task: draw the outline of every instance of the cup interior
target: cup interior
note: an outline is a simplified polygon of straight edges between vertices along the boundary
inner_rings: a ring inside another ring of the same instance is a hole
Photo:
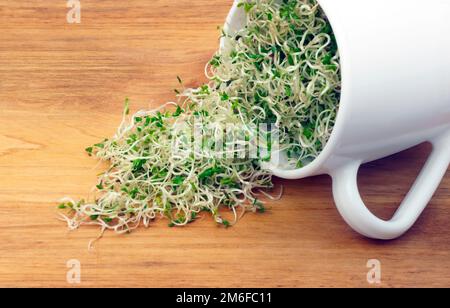
[[[272,157],[271,161],[267,163],[263,163],[263,167],[272,171],[275,176],[288,179],[295,179],[327,173],[327,169],[324,165],[327,160],[330,156],[337,143],[341,130],[341,118],[343,97],[341,93],[340,105],[333,130],[327,143],[321,153],[313,160],[302,168],[296,169],[290,169],[286,168],[288,159],[286,153],[282,151],[272,151]],[[245,10],[238,6],[241,0],[235,0],[226,20],[224,27],[224,31],[232,36],[246,26],[247,20]],[[326,16],[336,38],[340,56],[341,66],[341,92],[344,84],[344,77],[342,63],[342,53],[339,36],[337,35],[335,27],[333,23],[333,19],[328,13],[326,8],[322,5],[320,0],[318,0],[319,5]],[[221,52],[227,52],[230,48],[230,37],[222,37],[220,41],[220,48]],[[281,3],[282,0],[275,0]]]

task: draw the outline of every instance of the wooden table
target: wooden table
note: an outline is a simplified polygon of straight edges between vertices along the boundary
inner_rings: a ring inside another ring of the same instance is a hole
[[[98,234],[97,228],[83,228],[71,234],[56,217],[56,206],[59,198],[67,195],[80,198],[88,194],[96,179],[96,161],[84,154],[84,148],[114,133],[120,120],[124,97],[130,97],[133,110],[153,107],[174,99],[173,90],[177,84],[176,76],[181,75],[191,87],[204,82],[203,67],[218,46],[218,26],[222,23],[233,0],[101,0],[82,0],[82,24],[68,24],[66,20],[66,1],[0,0],[0,286],[73,286],[66,281],[67,261],[74,258],[81,262],[81,286],[206,287],[297,287],[301,286],[368,287],[366,262],[370,259],[379,259],[382,267],[382,286],[450,286],[450,178],[448,174],[425,213],[411,231],[399,240],[388,242],[370,241],[353,232],[341,219],[333,203],[330,178],[326,176],[294,181],[276,181],[286,187],[283,201],[272,203],[268,214],[249,214],[235,227],[228,229],[216,227],[208,217],[185,228],[167,228],[167,221],[160,221],[148,228],[123,237],[108,232],[91,253],[87,249],[88,242]],[[411,185],[430,149],[427,144],[417,148],[365,166],[359,175],[363,194],[373,211],[386,218],[391,215]]]

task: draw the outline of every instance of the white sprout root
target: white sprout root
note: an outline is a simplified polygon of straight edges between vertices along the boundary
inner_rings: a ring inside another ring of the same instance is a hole
[[[168,218],[171,226],[183,226],[195,220],[201,212],[210,213],[218,224],[231,226],[246,212],[263,212],[265,208],[258,195],[262,194],[272,200],[282,196],[272,197],[264,191],[273,187],[271,173],[261,167],[261,161],[268,158],[241,158],[239,148],[227,147],[226,155],[212,155],[193,149],[191,141],[193,127],[198,123],[216,128],[215,132],[202,131],[206,139],[212,139],[222,125],[231,123],[245,126],[271,122],[279,131],[279,144],[275,145],[285,151],[291,168],[301,168],[319,155],[329,138],[334,125],[340,98],[340,69],[337,45],[328,21],[315,0],[243,1],[241,5],[247,12],[247,26],[234,35],[224,34],[230,46],[227,52],[218,52],[206,66],[206,73],[211,82],[196,89],[185,89],[179,93],[179,104],[169,103],[154,111],[140,111],[130,117],[127,101],[123,120],[115,136],[87,149],[88,153],[110,163],[110,168],[100,176],[93,201],[64,199],[59,207],[66,211],[61,215],[72,231],[82,225],[99,225],[103,230],[113,230],[118,233],[130,232],[141,225],[148,227],[153,220],[160,216]],[[228,222],[218,213],[221,207],[227,207],[234,215],[234,221]],[[224,138],[235,137],[236,132],[227,130]],[[266,146],[270,153],[271,144]]]

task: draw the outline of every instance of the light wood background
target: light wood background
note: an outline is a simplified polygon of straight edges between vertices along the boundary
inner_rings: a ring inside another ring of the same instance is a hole
[[[122,237],[108,232],[91,253],[87,249],[88,242],[99,233],[96,228],[87,228],[71,233],[56,218],[57,200],[64,196],[85,197],[96,182],[96,161],[84,154],[83,148],[113,134],[120,120],[124,97],[130,96],[133,110],[156,106],[174,98],[173,89],[177,84],[176,76],[180,74],[192,87],[203,81],[203,67],[218,46],[218,25],[222,24],[233,0],[82,0],[82,22],[78,26],[66,23],[66,1],[18,0],[0,0],[0,286],[72,286],[66,282],[66,262],[71,259],[79,259],[82,267],[82,286],[201,287],[295,287],[303,286],[370,287],[366,280],[368,259],[380,259],[382,266],[382,286],[450,286],[450,178],[448,174],[425,213],[411,231],[399,240],[388,242],[370,241],[356,234],[342,221],[332,201],[330,178],[325,176],[294,181],[276,181],[286,187],[282,201],[271,204],[272,208],[267,214],[249,214],[236,226],[227,230],[217,227],[207,218],[180,229],[167,227],[167,221],[161,221],[150,227]],[[427,144],[366,166],[359,173],[363,195],[373,211],[386,218],[393,212],[411,185],[430,149]]]

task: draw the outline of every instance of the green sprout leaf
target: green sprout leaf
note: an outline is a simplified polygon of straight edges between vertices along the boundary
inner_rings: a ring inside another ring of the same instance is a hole
[[[254,8],[256,4],[251,2],[242,2],[238,4],[239,9],[240,8],[244,8],[245,12],[248,13]]]
[[[182,185],[185,180],[185,177],[181,176],[175,176],[177,177],[173,178],[172,183],[177,186]]]
[[[133,172],[137,172],[141,170],[146,163],[148,161],[145,159],[137,159],[132,162],[132,170]]]
[[[129,106],[129,98],[126,98],[125,101],[124,113],[125,115],[129,115],[130,111]]]
[[[207,178],[211,178],[213,176],[222,172],[223,172],[223,168],[213,167],[214,168],[209,168],[205,170],[198,176],[199,180],[203,180]]]
[[[93,152],[93,147],[88,147],[84,150],[90,155],[88,156],[92,156]]]

